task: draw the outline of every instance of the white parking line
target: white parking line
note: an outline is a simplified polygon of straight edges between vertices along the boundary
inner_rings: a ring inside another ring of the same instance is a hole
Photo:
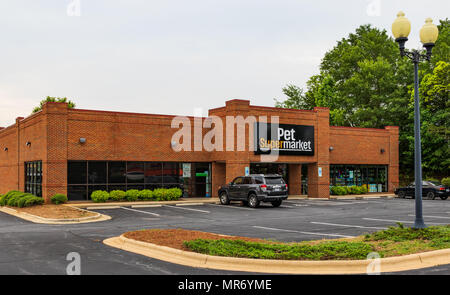
[[[384,227],[375,227],[365,226],[355,225],[337,224],[332,223],[316,222],[310,222],[314,224],[326,225],[342,227],[360,228],[371,229],[387,229]]]
[[[146,214],[152,215],[154,216],[158,216],[158,217],[161,215],[154,213],[145,211],[133,209],[124,207],[119,207],[122,209],[123,209],[127,210],[141,213]]]
[[[178,209],[193,211],[205,213],[210,213],[210,211],[201,210],[197,209],[186,208],[178,206],[164,205],[164,207],[168,207]]]
[[[285,208],[295,208],[295,206],[282,205],[278,207]]]
[[[431,216],[427,215],[429,216],[424,215],[423,217],[426,218],[435,218],[440,219],[438,218],[443,219],[450,219],[450,217],[446,216]],[[415,216],[414,214],[410,214],[407,216]]]
[[[405,223],[414,224],[414,221],[407,221],[395,220],[383,219],[367,218],[363,218],[361,219],[373,221],[390,222],[396,222]],[[426,224],[437,225],[445,225],[448,223],[434,223],[426,222]]]
[[[162,207],[162,205],[132,205],[131,208],[149,208]]]
[[[351,238],[355,236],[342,235],[336,234],[318,233],[310,232],[306,232],[291,230],[280,229],[267,227],[257,226],[252,226],[255,228],[271,230],[278,231],[289,232],[293,232],[308,235],[328,236],[338,237]]]
[[[222,205],[212,204],[208,204],[208,205],[220,207],[225,208],[229,208],[238,209],[249,210],[254,211],[255,209],[250,208],[246,207],[242,207],[230,205]]]
[[[92,207],[88,207],[85,209],[90,210],[101,210],[114,209],[118,209],[121,207],[119,206],[94,206]]]
[[[177,206],[193,206],[200,205],[204,205],[204,203],[178,203],[174,205]]]

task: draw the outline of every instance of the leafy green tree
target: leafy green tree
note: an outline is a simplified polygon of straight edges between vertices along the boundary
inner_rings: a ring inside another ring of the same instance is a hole
[[[448,176],[450,171],[450,94],[450,63],[442,61],[438,61],[433,72],[424,76],[419,86],[421,110],[421,124],[422,154],[423,170],[428,174],[439,178]],[[409,139],[410,153],[414,153],[414,137],[410,135]],[[409,107],[410,111],[410,116],[413,117],[413,107],[414,95],[412,90],[411,99]]]
[[[43,105],[48,102],[57,102],[68,103],[68,107],[70,108],[74,108],[76,106],[75,103],[65,97],[53,97],[47,96],[46,99],[45,99],[41,101],[39,106],[34,108],[33,111],[33,113],[35,113],[41,110],[42,110]]]
[[[362,25],[346,37],[337,42],[336,46],[325,54],[320,66],[320,73],[311,77],[307,83],[306,91],[294,85],[289,85],[289,89],[294,89],[302,95],[295,95],[285,87],[283,91],[287,99],[281,102],[277,101],[276,106],[284,108],[288,104],[306,109],[311,109],[317,106],[330,108],[330,125],[345,126],[380,128],[389,125],[395,125],[400,127],[400,164],[401,172],[405,174],[412,174],[414,162],[414,147],[410,145],[414,135],[414,125],[413,108],[410,100],[413,89],[413,64],[409,59],[400,57],[398,45],[388,34],[385,30],[381,30],[368,25]],[[421,85],[428,93],[432,89],[436,89],[436,84],[445,85],[441,78],[445,69],[434,71],[439,61],[449,62],[449,47],[450,43],[449,32],[450,24],[448,19],[439,22],[439,37],[433,52],[431,63],[421,63],[419,76],[427,83]],[[443,143],[442,137],[437,137],[435,133],[449,128],[442,121],[444,117],[430,116],[424,113],[422,117],[423,137],[433,139],[433,146],[436,152],[429,156],[423,158],[423,165],[425,172],[437,173],[447,163],[444,157],[449,155],[441,149],[437,149],[438,145]],[[438,99],[443,116],[448,114],[443,111],[447,106],[442,105],[442,99]],[[424,99],[431,100],[436,94],[429,93]],[[435,110],[425,108],[425,112],[436,115]],[[437,162],[444,164],[437,166]]]

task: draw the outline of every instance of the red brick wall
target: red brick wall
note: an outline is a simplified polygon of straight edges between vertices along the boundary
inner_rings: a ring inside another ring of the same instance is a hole
[[[12,189],[23,189],[24,181],[23,163],[27,161],[42,160],[44,168],[43,185],[43,194],[47,201],[54,193],[66,193],[67,175],[67,160],[110,160],[135,161],[212,162],[213,196],[216,196],[218,187],[245,173],[246,166],[253,162],[261,162],[261,156],[249,151],[248,134],[253,135],[253,125],[246,126],[246,138],[245,151],[226,151],[227,137],[223,130],[223,151],[190,151],[174,152],[171,147],[172,136],[178,129],[171,129],[171,123],[174,116],[68,109],[66,104],[58,103],[47,103],[41,112],[22,120],[18,120],[16,124],[0,131],[0,176],[2,180],[0,184],[0,194]],[[277,162],[291,164],[292,176],[300,182],[301,170],[297,173],[301,164],[308,165],[308,188],[310,197],[329,197],[329,164],[389,164],[389,191],[398,185],[398,127],[388,127],[384,130],[374,129],[329,127],[329,109],[319,108],[309,111],[281,109],[268,107],[252,106],[248,100],[232,100],[226,102],[226,106],[210,110],[208,114],[223,118],[224,129],[226,125],[226,116],[267,116],[269,121],[271,116],[279,116],[279,123],[284,124],[311,125],[315,127],[315,156],[279,156]],[[291,190],[297,194],[301,188],[298,183],[290,183]],[[204,119],[189,117],[192,129],[196,120],[202,123]],[[322,177],[318,176],[318,167],[322,167]],[[86,143],[79,143],[79,138],[86,138]],[[31,147],[24,146],[26,141],[32,142]],[[237,129],[234,133],[235,148],[236,144]],[[9,148],[8,152],[2,151],[5,146]],[[328,151],[330,146],[334,148],[333,152]],[[204,128],[203,135],[210,130]],[[194,136],[191,140],[194,149]],[[386,152],[380,153],[382,147]]]

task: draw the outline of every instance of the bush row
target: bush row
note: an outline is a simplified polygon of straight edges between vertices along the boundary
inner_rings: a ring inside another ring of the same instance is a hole
[[[353,185],[355,186],[332,186],[330,190],[332,195],[339,195],[358,194],[366,194],[368,191],[367,186],[363,185],[364,186],[359,186]]]
[[[129,191],[114,190],[108,193],[109,192],[99,190],[95,191],[91,194],[91,198],[93,202],[105,202],[109,200],[116,201],[135,201],[139,200],[154,201],[161,201],[178,200],[182,195],[182,190],[178,188],[172,188],[168,189],[164,188],[159,188],[152,191],[147,189],[141,190],[127,190]]]
[[[0,197],[0,205],[2,206],[21,207],[19,208],[25,207],[29,207],[35,205],[41,205],[44,203],[44,199],[33,195],[29,193],[25,193],[18,191],[13,190],[4,195]]]

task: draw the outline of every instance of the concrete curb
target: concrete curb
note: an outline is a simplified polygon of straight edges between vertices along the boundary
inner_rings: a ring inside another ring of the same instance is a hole
[[[78,208],[101,209],[115,209],[119,207],[131,207],[136,206],[157,205],[179,205],[177,204],[186,205],[196,205],[200,203],[215,203],[219,202],[219,198],[206,198],[201,200],[197,199],[193,200],[163,201],[148,201],[126,202],[127,201],[121,202],[113,202],[97,203],[89,202],[83,203],[67,204],[67,206]]]
[[[379,194],[371,195],[363,194],[365,195],[341,195],[343,196],[330,195],[330,199],[333,200],[350,200],[354,199],[358,200],[365,199],[378,199],[382,198],[387,199],[391,199],[395,197],[395,195],[393,194],[383,194],[377,195]]]
[[[324,261],[300,261],[278,260],[255,259],[213,256],[180,250],[172,248],[130,239],[122,236],[107,239],[102,242],[106,245],[160,260],[168,262],[192,267],[236,271],[263,273],[288,274],[365,274],[371,267],[375,260],[346,260]],[[380,265],[380,272],[395,272],[436,266],[450,263],[450,249],[445,249],[429,252],[413,254],[402,256],[379,259]]]
[[[34,223],[59,225],[62,224],[74,224],[87,223],[104,221],[112,219],[111,217],[103,214],[97,213],[93,216],[79,218],[63,219],[56,219],[46,218],[34,215],[24,212],[19,212],[14,209],[6,207],[0,207],[0,211],[14,216]],[[83,211],[92,212],[90,211],[79,208],[75,208]]]
[[[65,205],[77,208],[98,209],[116,209],[120,207],[144,207],[148,205],[165,205],[186,206],[190,205],[211,204],[217,204],[221,201],[217,198],[193,198],[191,199],[182,199],[175,201],[155,201],[117,202],[95,203],[91,202],[79,203],[69,203]],[[365,199],[388,198],[392,198],[395,196],[392,194],[384,194],[382,195],[354,195],[334,196],[330,196],[330,198],[309,198],[305,195],[289,195],[288,200],[325,200],[356,199]]]

